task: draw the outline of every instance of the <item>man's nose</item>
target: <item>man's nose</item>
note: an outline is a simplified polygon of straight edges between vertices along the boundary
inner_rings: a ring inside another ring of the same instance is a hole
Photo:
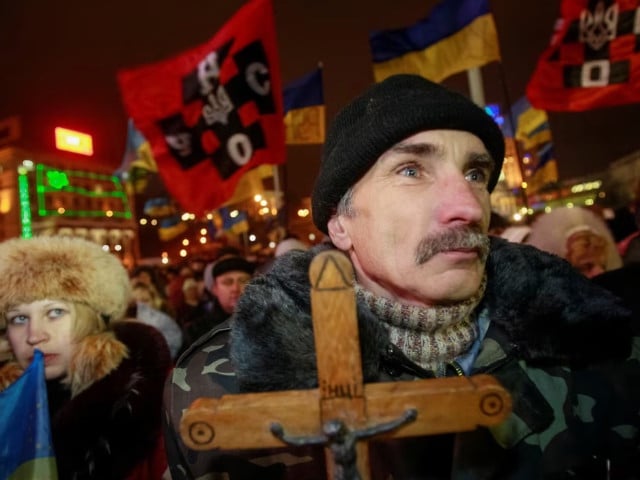
[[[442,181],[438,190],[436,200],[438,217],[441,223],[446,224],[465,224],[480,223],[483,218],[483,209],[482,200],[479,194],[478,188],[466,179],[462,173],[448,174]]]

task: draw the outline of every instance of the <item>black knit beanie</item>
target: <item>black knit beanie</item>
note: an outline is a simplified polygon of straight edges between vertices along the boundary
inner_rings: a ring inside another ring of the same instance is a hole
[[[212,269],[212,277],[214,279],[223,274],[232,271],[241,271],[249,274],[253,274],[255,269],[255,265],[241,257],[235,256],[230,257],[226,257],[219,260],[215,263]]]
[[[329,129],[324,147],[320,169],[312,194],[312,210],[314,225],[324,233],[328,233],[327,224],[342,197],[369,169],[385,151],[404,139],[425,130],[446,129],[467,131],[480,138],[495,162],[495,169],[489,181],[489,191],[493,190],[499,177],[504,157],[504,139],[498,126],[484,110],[464,96],[419,76],[402,74],[389,77],[382,82],[374,85],[340,111],[334,119]]]

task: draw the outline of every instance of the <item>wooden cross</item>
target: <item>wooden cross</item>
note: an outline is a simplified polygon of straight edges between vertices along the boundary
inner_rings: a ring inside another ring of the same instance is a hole
[[[282,447],[286,445],[324,444],[329,479],[340,480],[370,479],[367,438],[386,438],[420,436],[467,431],[500,423],[511,412],[511,398],[499,383],[489,375],[363,384],[352,265],[344,255],[335,251],[326,251],[316,256],[310,265],[311,301],[319,387],[315,389],[229,395],[218,398],[197,398],[182,416],[180,431],[184,443],[193,450],[225,449],[236,450]]]

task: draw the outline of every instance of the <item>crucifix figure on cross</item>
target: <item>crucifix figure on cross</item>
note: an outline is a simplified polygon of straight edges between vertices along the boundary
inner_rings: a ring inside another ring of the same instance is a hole
[[[184,414],[180,426],[181,436],[186,445],[195,450],[221,449],[236,450],[281,447],[285,445],[324,445],[326,454],[328,477],[334,480],[366,480],[370,479],[367,440],[376,437],[421,436],[472,430],[480,426],[496,425],[506,418],[511,408],[511,397],[495,379],[488,375],[368,384],[363,384],[352,265],[342,253],[327,251],[316,256],[310,266],[311,300],[319,387],[315,389],[229,395],[218,398],[198,398]]]

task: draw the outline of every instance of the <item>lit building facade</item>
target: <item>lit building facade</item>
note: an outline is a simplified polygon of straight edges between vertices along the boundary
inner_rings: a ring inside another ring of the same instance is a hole
[[[10,146],[0,147],[0,240],[16,237],[27,238],[40,235],[70,235],[82,237],[102,245],[120,258],[127,267],[135,266],[139,257],[137,223],[133,215],[132,196],[128,195],[119,178],[113,175],[112,170],[89,161],[80,161],[68,159],[61,155],[38,154]]]

